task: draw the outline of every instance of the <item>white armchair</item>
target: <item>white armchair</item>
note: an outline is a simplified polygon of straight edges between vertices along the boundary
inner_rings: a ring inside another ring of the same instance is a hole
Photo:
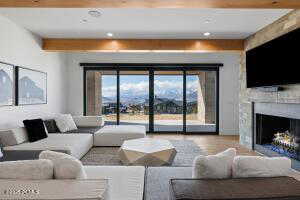
[[[75,122],[75,124],[79,127],[95,127],[104,126],[104,118],[101,116],[73,116],[73,118]]]

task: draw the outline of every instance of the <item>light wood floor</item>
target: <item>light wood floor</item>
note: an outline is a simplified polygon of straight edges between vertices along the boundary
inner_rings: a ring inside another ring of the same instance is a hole
[[[227,136],[205,135],[186,135],[166,134],[152,134],[147,137],[154,138],[168,139],[175,140],[192,140],[202,149],[206,151],[209,155],[218,153],[219,152],[223,151],[229,148],[236,148],[237,150],[238,155],[259,155],[259,154],[240,145],[239,142],[239,136]]]

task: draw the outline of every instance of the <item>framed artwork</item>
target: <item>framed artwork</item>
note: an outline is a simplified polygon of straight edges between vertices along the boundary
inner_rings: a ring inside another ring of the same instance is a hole
[[[18,81],[17,88],[16,101],[17,105],[30,105],[43,104],[47,104],[47,73],[39,71],[21,67],[17,68],[16,78]]]
[[[14,74],[14,67],[13,65],[1,62],[0,63],[0,107],[3,106],[10,106],[14,105],[14,91],[15,87]]]

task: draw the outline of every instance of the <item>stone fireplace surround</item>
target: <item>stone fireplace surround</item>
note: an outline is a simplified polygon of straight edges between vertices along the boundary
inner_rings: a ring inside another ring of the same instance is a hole
[[[258,111],[259,105],[263,105],[257,102],[266,102],[270,108],[275,104],[284,104],[279,106],[283,107],[282,114],[285,113],[285,107],[294,106],[289,104],[294,104],[298,107],[300,104],[300,84],[290,85],[284,85],[283,88],[284,90],[276,92],[263,92],[255,88],[246,88],[246,55],[244,51],[241,55],[241,62],[239,72],[239,82],[240,86],[239,95],[239,122],[240,144],[250,149],[254,147],[253,139],[253,135],[254,125],[253,124],[255,115],[253,111],[256,106]],[[300,9],[296,9],[266,27],[265,27],[245,40],[245,50],[249,50],[265,43],[273,39],[285,34],[298,28],[300,28]],[[290,118],[294,118],[295,114],[300,113],[300,110],[296,109],[299,111],[293,111],[289,114]],[[270,112],[273,112],[272,109],[269,109]],[[265,66],[267,67],[272,68],[272,66]],[[292,163],[295,165],[295,162]],[[273,113],[269,113],[270,115]],[[284,65],[283,68],[284,71]]]
[[[262,144],[269,142],[273,138],[269,138],[273,135],[264,135],[262,139],[260,134],[273,134],[270,132],[277,131],[284,131],[288,129],[292,134],[296,136],[300,136],[300,104],[278,103],[265,103],[253,102],[252,105],[253,118],[252,123],[253,121],[252,128],[252,148],[258,152],[271,157],[279,156],[283,156],[283,155],[269,149],[265,148]],[[295,159],[291,159],[292,161],[292,167],[295,169],[300,170],[300,160]],[[268,126],[262,127],[265,122]],[[275,125],[272,127],[273,123]]]
[[[300,84],[290,85],[284,85],[282,91],[274,92],[264,92],[255,88],[246,88],[246,56],[244,51],[241,55],[241,62],[239,72],[239,82],[240,86],[239,95],[239,123],[240,143],[247,148],[251,149],[253,145],[252,142],[252,137],[253,109],[252,102],[284,103],[296,104],[300,104]],[[300,9],[297,9],[279,19],[246,39],[245,44],[245,49],[248,50],[263,44],[273,39],[285,34],[298,28],[300,28]],[[270,76],[272,67],[272,66],[265,66],[270,68]],[[285,70],[284,66],[281,67]]]

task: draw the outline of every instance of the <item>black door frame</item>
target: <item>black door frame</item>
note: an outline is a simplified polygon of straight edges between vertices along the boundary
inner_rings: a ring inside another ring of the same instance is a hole
[[[168,133],[191,134],[219,134],[219,68],[224,65],[220,63],[206,63],[192,64],[188,63],[178,64],[179,63],[173,64],[145,63],[79,63],[83,68],[83,114],[86,115],[86,104],[87,100],[86,81],[86,75],[87,71],[99,71],[103,70],[112,71],[116,71],[117,79],[117,124],[121,123],[120,122],[120,111],[119,107],[120,103],[120,71],[149,71],[149,133]],[[186,132],[186,81],[187,71],[197,71],[195,70],[204,71],[216,71],[216,130],[213,132]],[[154,71],[183,71],[183,131],[154,131],[154,109],[153,105],[154,101]]]

